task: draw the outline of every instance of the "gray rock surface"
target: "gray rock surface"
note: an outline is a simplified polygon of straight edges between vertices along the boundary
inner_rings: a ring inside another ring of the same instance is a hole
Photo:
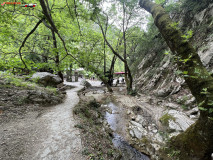
[[[198,114],[199,110],[198,107],[196,107],[186,112],[186,113],[189,117],[190,115],[194,115]]]
[[[132,125],[136,126],[140,128],[142,128],[142,125],[141,124],[134,121],[130,121]]]
[[[195,122],[194,121],[188,118],[187,115],[182,112],[180,112],[176,110],[171,110],[167,113],[169,114],[175,118],[175,121],[171,120],[169,122],[169,127],[171,130],[184,131],[191,125]]]
[[[133,128],[133,131],[136,138],[141,139],[142,137],[142,132],[137,128]]]
[[[166,104],[165,105],[165,106],[170,108],[173,109],[177,109],[178,107],[178,105],[173,103],[168,103]]]
[[[89,82],[84,79],[79,83],[82,85],[88,88],[92,86]]]
[[[33,74],[31,78],[31,80],[35,80],[36,82],[45,86],[50,86],[57,87],[57,85],[59,85],[62,81],[62,80],[59,76],[46,72],[37,72]]]

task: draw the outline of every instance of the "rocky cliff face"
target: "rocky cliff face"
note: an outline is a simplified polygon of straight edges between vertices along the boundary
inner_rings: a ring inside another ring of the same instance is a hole
[[[154,95],[158,97],[167,97],[171,101],[178,101],[177,97],[184,95],[190,95],[190,91],[188,90],[183,78],[183,77],[178,74],[178,69],[174,62],[174,57],[170,54],[162,54],[168,49],[166,44],[162,43],[162,50],[156,50],[158,44],[153,44],[152,48],[150,48],[150,52],[145,55],[140,63],[137,68],[137,74],[134,78],[135,82],[135,86],[140,93],[148,93]],[[183,10],[177,14],[173,13],[170,14],[183,30],[187,35],[187,31],[192,30],[193,32],[193,36],[190,40],[195,48],[196,48],[204,66],[208,69],[209,72],[213,73],[213,29],[212,31],[213,23],[213,1],[206,7],[201,9],[196,13],[192,10],[187,9]]]
[[[130,124],[130,135],[138,139],[135,141],[141,140],[142,145],[144,139],[148,142],[142,150],[149,155],[151,155],[152,159],[158,159],[160,153],[159,149],[162,144],[166,142],[166,139],[176,135],[186,130],[189,126],[193,124],[199,116],[199,111],[194,98],[187,86],[182,75],[180,73],[177,66],[174,62],[174,56],[170,53],[166,43],[162,41],[160,34],[157,34],[152,41],[151,47],[148,52],[144,53],[141,50],[142,59],[137,67],[136,74],[134,78],[136,88],[139,94],[136,98],[141,103],[137,104],[143,109],[143,113],[139,115],[139,118],[133,118],[140,126],[133,123]],[[190,40],[195,48],[196,48],[203,64],[213,76],[213,15],[213,1],[195,11],[194,9],[185,8],[177,13],[170,13],[171,17],[177,22],[185,34],[190,30],[193,30],[193,35]],[[150,117],[151,123],[144,127],[141,119],[149,120],[145,117]],[[135,128],[141,131],[140,138],[135,133]],[[156,126],[153,130],[151,126]],[[144,132],[148,132],[148,134],[144,134]],[[146,135],[153,135],[150,137]]]

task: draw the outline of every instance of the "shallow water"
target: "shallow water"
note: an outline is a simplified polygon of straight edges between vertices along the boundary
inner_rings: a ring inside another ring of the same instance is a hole
[[[106,112],[105,117],[110,127],[114,132],[113,134],[113,138],[112,143],[113,141],[114,146],[120,150],[122,154],[122,160],[149,160],[149,157],[142,153],[138,151],[134,148],[128,144],[124,137],[128,134],[126,128],[127,121],[125,117],[125,110],[124,110],[120,107],[119,107],[114,103],[111,102],[106,105],[112,110],[112,113]]]

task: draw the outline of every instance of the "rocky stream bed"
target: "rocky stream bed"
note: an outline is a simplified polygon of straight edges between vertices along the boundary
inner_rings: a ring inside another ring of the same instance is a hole
[[[125,94],[125,88],[121,87],[114,88],[115,92],[111,94],[104,91],[100,88],[86,89],[82,96],[90,99],[94,99],[101,104],[102,115],[106,119],[103,119],[99,122],[105,124],[101,127],[106,128],[110,128],[110,131],[108,130],[111,135],[114,147],[118,149],[124,159],[138,160],[149,159],[149,157],[152,159],[159,159],[161,155],[161,150],[164,146],[167,141],[173,136],[175,136],[184,131],[191,125],[195,122],[199,115],[198,108],[196,107],[187,110],[182,108],[178,104],[165,101],[158,99],[154,97],[141,94],[134,97]],[[174,151],[170,150],[171,154],[172,155]]]

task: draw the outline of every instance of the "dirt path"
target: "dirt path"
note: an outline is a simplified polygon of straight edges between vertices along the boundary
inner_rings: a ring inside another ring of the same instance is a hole
[[[27,114],[26,118],[13,122],[8,123],[0,127],[0,159],[5,160],[30,160],[57,160],[61,159],[66,160],[85,160],[82,156],[82,148],[79,130],[73,126],[76,124],[72,112],[72,110],[79,100],[76,92],[82,88],[79,83],[65,83],[68,84],[75,85],[76,88],[67,91],[67,97],[63,103],[45,110],[45,112],[41,114],[36,113],[32,112]]]

